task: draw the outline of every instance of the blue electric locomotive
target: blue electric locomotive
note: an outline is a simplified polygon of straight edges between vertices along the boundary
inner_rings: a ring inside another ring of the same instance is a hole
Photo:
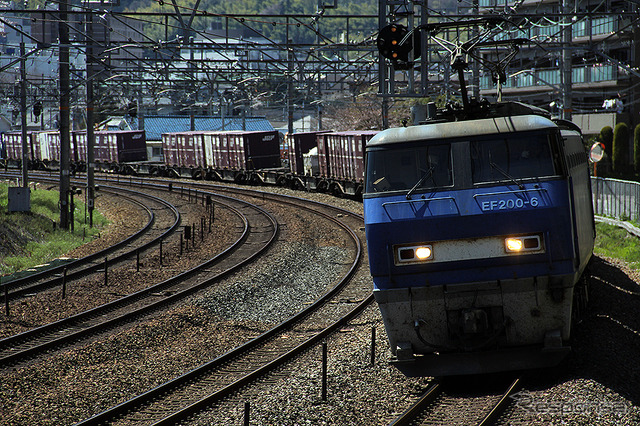
[[[581,278],[592,255],[595,233],[587,159],[580,130],[570,122],[552,120],[544,111],[518,103],[500,104],[469,120],[442,121],[382,131],[367,143],[364,209],[370,268],[374,283],[374,294],[382,314],[393,355],[392,361],[407,375],[448,375],[480,373],[556,365],[567,355],[572,320],[586,302],[586,280]]]

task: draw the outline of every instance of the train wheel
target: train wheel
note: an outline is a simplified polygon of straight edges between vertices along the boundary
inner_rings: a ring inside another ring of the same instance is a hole
[[[589,287],[590,275],[587,268],[574,287],[574,291],[572,311],[572,328],[581,322],[585,318],[588,306],[589,292]]]
[[[355,198],[358,200],[362,200],[363,189],[363,185],[359,185],[356,187],[355,194]]]
[[[344,192],[339,184],[335,184],[335,183],[330,185],[330,193],[336,197],[342,197],[344,194]]]
[[[327,181],[323,180],[321,180],[317,185],[317,191],[320,192],[327,192],[327,191],[329,188]]]
[[[246,177],[245,173],[241,172],[238,172],[234,178],[234,182],[238,184],[242,184],[246,182]]]

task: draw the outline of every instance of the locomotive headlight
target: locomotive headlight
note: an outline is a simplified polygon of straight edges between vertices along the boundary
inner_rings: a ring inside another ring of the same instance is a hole
[[[508,252],[518,252],[522,251],[523,247],[523,243],[522,239],[518,238],[507,238],[505,241],[506,248]]]
[[[415,257],[419,259],[420,260],[426,260],[432,257],[432,250],[430,246],[426,246],[424,247],[420,247],[416,248],[415,253]]]
[[[396,264],[404,264],[419,263],[433,259],[433,250],[431,245],[417,245],[415,246],[396,246],[395,250]]]
[[[507,253],[513,253],[530,252],[539,251],[542,249],[541,238],[539,235],[527,235],[529,236],[509,237],[505,238],[505,249]]]

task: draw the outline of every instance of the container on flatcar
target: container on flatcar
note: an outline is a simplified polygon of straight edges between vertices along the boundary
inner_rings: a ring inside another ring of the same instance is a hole
[[[330,177],[334,179],[345,180],[362,181],[364,176],[364,151],[367,142],[379,132],[377,131],[348,131],[346,132],[337,132],[325,133],[317,135],[318,158],[321,175]]]
[[[230,167],[229,154],[229,140],[230,134],[216,131],[207,131],[202,133],[203,135],[203,143],[206,166],[215,169],[226,169]]]
[[[116,137],[117,153],[118,151],[117,161],[120,163],[133,162],[148,161],[145,130],[132,130],[130,131],[123,131],[113,132]]]
[[[71,160],[77,162],[82,163],[86,163],[87,155],[87,135],[86,131],[75,131],[71,133],[71,146],[73,147],[71,151]]]
[[[244,168],[248,170],[275,168],[281,167],[280,142],[280,136],[279,131],[265,131],[243,132],[243,145],[240,151],[243,152],[244,164]]]
[[[326,132],[300,132],[291,134],[287,133],[285,137],[286,142],[285,145],[289,161],[289,167],[292,173],[300,175],[306,175],[305,165],[302,157],[312,149],[317,147],[318,135]]]
[[[177,146],[178,164],[184,167],[191,168],[202,168],[206,166],[202,136],[201,132],[182,132],[176,134],[175,142]]]
[[[310,149],[307,153],[303,154],[303,174],[306,176],[315,176],[319,175],[318,151],[317,146]]]
[[[5,150],[7,160],[10,160],[14,162],[18,162],[22,160],[22,136],[21,132],[5,132],[3,135],[3,142]],[[29,148],[28,158],[32,158],[32,154]]]
[[[178,133],[165,133],[161,135],[162,141],[162,146],[164,157],[164,161],[167,166],[174,167],[179,165],[179,154],[178,145],[176,141]]]

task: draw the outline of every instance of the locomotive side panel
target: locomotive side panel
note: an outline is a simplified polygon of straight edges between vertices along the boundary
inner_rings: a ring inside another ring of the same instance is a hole
[[[562,131],[567,167],[570,179],[570,184],[572,204],[572,212],[574,219],[574,236],[580,272],[584,271],[594,247],[595,227],[593,209],[591,185],[586,154],[581,135],[575,131]]]

